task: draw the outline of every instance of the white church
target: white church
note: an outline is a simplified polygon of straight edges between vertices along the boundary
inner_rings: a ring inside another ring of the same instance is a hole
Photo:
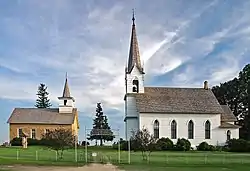
[[[131,38],[128,64],[125,70],[125,80],[126,90],[124,99],[125,101],[125,116],[124,120],[125,124],[125,135],[127,140],[131,137],[132,132],[146,127],[155,138],[168,137],[176,144],[178,138],[184,138],[189,140],[193,148],[204,141],[212,145],[224,145],[228,139],[239,138],[239,126],[235,125],[236,118],[230,109],[227,105],[220,105],[212,91],[208,86],[208,82],[206,80],[203,86],[197,88],[151,87],[144,86],[144,69],[141,63],[140,58],[139,47],[136,34],[135,19],[133,15],[133,19]]]

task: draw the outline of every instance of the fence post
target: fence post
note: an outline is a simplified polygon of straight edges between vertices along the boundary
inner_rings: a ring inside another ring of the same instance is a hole
[[[56,162],[58,160],[57,151],[55,151],[56,155]]]
[[[207,154],[205,154],[204,157],[204,163],[207,164]]]
[[[19,151],[17,149],[16,157],[18,161],[19,159]]]
[[[223,160],[223,164],[225,164],[226,153],[225,155],[224,153]]]
[[[38,160],[38,151],[36,151],[36,160]]]

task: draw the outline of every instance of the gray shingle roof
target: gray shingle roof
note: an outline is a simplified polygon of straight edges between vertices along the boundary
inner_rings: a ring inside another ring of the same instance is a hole
[[[224,112],[221,114],[221,121],[229,122],[233,122],[237,121],[237,119],[233,113],[232,112],[230,108],[228,107],[230,106],[225,105],[221,105],[222,108]]]
[[[145,93],[141,93],[135,94],[131,93],[127,96],[136,96],[136,103],[138,111],[142,113],[182,113],[213,114],[220,114],[224,112],[216,98],[213,93],[210,89],[198,88],[182,88],[160,87],[145,87]]]
[[[221,122],[221,125],[218,127],[223,128],[240,128],[242,127],[238,125],[234,125],[226,122]]]
[[[9,119],[8,118],[8,123],[27,123],[46,124],[73,124],[75,116],[77,113],[77,109],[75,108],[73,109],[73,113],[59,113],[59,109],[57,108],[49,108],[45,109],[37,108],[15,108],[12,113]]]

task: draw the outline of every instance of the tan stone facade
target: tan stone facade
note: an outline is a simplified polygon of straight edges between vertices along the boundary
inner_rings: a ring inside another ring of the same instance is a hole
[[[77,119],[75,119],[74,123],[70,125],[71,124],[66,125],[62,125],[48,124],[15,124],[13,123],[9,124],[9,136],[10,140],[11,140],[16,137],[19,137],[18,132],[19,129],[22,129],[23,132],[28,135],[28,138],[32,138],[32,129],[36,130],[33,133],[35,132],[35,139],[41,139],[43,134],[46,132],[46,129],[53,130],[57,129],[58,128],[70,129],[73,133],[74,135],[78,135],[78,126]]]

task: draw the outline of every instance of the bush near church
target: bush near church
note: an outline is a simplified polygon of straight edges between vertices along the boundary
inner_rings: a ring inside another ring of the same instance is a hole
[[[203,142],[201,143],[197,146],[197,150],[200,151],[216,151],[217,150],[215,146],[211,145],[210,146],[207,142]]]
[[[21,138],[15,137],[17,138],[13,138],[10,142],[12,147],[13,146],[22,146],[22,138]],[[29,138],[27,138],[28,144],[30,146],[41,145],[40,142],[40,140]]]
[[[156,150],[165,151],[169,150],[173,150],[174,144],[172,140],[168,138],[163,138],[165,137],[161,138],[157,141],[156,146]]]
[[[228,149],[228,151],[233,152],[250,152],[250,141],[247,141],[243,139],[232,139],[228,141],[227,140],[227,144],[226,146]]]
[[[175,144],[173,149],[176,151],[189,151],[191,148],[191,143],[189,142],[190,141],[184,138],[180,138],[182,139],[178,138],[176,145]]]

